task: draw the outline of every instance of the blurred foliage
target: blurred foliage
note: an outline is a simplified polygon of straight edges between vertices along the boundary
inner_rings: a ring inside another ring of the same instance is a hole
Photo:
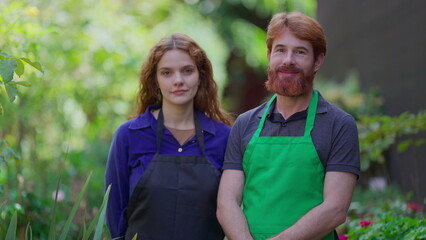
[[[378,89],[373,88],[366,91],[361,88],[359,76],[356,71],[350,71],[342,82],[333,81],[328,79],[324,79],[318,76],[314,83],[316,88],[320,90],[321,93],[327,100],[340,107],[353,116],[357,121],[362,116],[384,115],[383,105],[384,101]]]
[[[392,145],[397,144],[397,148],[399,152],[405,151],[409,146],[418,146],[426,143],[426,139],[415,134],[426,133],[426,109],[420,111],[416,113],[410,113],[406,112],[396,116],[389,116],[384,114],[383,107],[383,100],[378,89],[371,89],[365,92],[361,88],[359,78],[357,72],[350,72],[347,76],[345,80],[340,83],[321,79],[316,80],[315,87],[320,90],[324,97],[329,101],[337,105],[356,118],[358,128],[360,145],[361,161],[361,170],[365,171],[370,168],[372,162],[382,164],[386,161],[385,153],[389,150]],[[408,139],[403,140],[403,137]]]
[[[362,116],[358,122],[359,133],[361,154],[361,162],[362,170],[367,170],[370,166],[371,162],[385,163],[386,157],[385,159],[384,152],[386,151],[399,140],[404,136],[410,137],[409,138],[398,143],[397,148],[399,152],[405,151],[409,146],[418,146],[426,143],[426,138],[415,137],[415,134],[426,131],[426,109],[420,111],[417,113],[403,113],[398,116],[393,117],[385,115],[379,116]]]
[[[426,219],[420,204],[411,201],[411,194],[403,195],[396,186],[392,185],[380,191],[374,190],[368,190],[357,188],[354,193],[353,200],[348,213],[347,221],[337,229],[342,239],[356,240],[361,239],[369,240],[372,239],[404,239],[409,240],[422,239],[426,239]]]
[[[61,235],[57,234],[57,229],[55,215],[57,209],[56,207],[58,203],[58,194],[59,190],[57,187],[55,198],[52,214],[50,220],[49,235],[41,238],[42,239],[46,239],[53,240],[57,239],[62,240],[69,239],[70,237],[68,233],[72,226],[72,221],[74,218],[80,205],[80,203],[86,191],[91,177],[91,172],[79,194],[78,198],[75,203],[63,228],[61,228],[60,234]],[[102,234],[104,230],[105,217],[106,207],[108,203],[108,199],[111,186],[108,186],[102,203],[98,212],[94,217],[88,227],[84,226],[81,233],[82,237],[78,239],[87,240],[93,235],[93,240],[98,240],[102,239]],[[5,240],[15,240],[16,238],[21,239],[22,235],[27,239],[32,239],[33,234],[31,225],[32,224],[28,223],[24,233],[17,233],[18,225],[18,211],[14,210],[12,214],[11,220],[7,229]],[[39,229],[37,225],[35,225],[35,229]],[[77,237],[73,237],[70,239],[74,239]],[[58,185],[59,187],[59,180]]]

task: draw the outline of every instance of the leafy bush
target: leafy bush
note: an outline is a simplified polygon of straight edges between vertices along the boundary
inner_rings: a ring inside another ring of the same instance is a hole
[[[361,167],[363,171],[369,168],[371,162],[385,163],[385,158],[383,153],[390,148],[391,145],[395,144],[400,137],[405,136],[412,136],[415,134],[426,131],[426,110],[422,110],[417,113],[402,113],[401,115],[393,117],[384,115],[380,116],[361,116],[358,122],[361,156]],[[405,151],[409,146],[413,145],[418,146],[426,143],[426,138],[420,138],[416,139],[410,138],[399,143],[397,147],[400,152]]]
[[[385,158],[384,153],[394,144],[404,136],[409,138],[399,143],[397,147],[400,152],[404,151],[411,146],[418,146],[426,143],[426,138],[413,138],[414,134],[422,133],[426,132],[426,110],[422,110],[416,113],[403,113],[398,116],[389,116],[384,114],[382,108],[383,100],[377,90],[372,89],[364,93],[361,89],[360,82],[357,74],[352,71],[342,83],[322,80],[316,81],[316,88],[319,89],[326,99],[342,108],[347,112],[354,116],[357,122],[359,132],[359,136],[361,156],[361,170],[365,171],[374,163],[382,164],[385,163]]]
[[[52,216],[50,220],[50,228],[49,233],[47,238],[43,238],[41,239],[57,240],[55,239],[63,240],[67,239],[73,220],[76,214],[82,199],[87,189],[91,177],[91,173],[87,179],[82,189],[79,194],[78,198],[69,214],[69,216],[66,222],[61,229],[60,236],[57,232],[57,226],[55,218],[55,214],[57,205],[57,201],[58,194],[56,194],[54,203]],[[90,236],[94,235],[92,240],[98,240],[102,238],[102,233],[104,228],[106,207],[107,206],[110,189],[110,185],[106,192],[101,206],[98,212],[89,225],[86,229],[86,225],[81,231],[82,236],[80,239],[84,240],[88,240]],[[7,240],[15,240],[17,236],[17,212],[14,212],[9,225],[5,238]],[[25,239],[32,239],[32,229],[30,223],[28,223],[25,233]],[[59,180],[58,182],[58,187],[56,193],[58,193],[59,187]]]
[[[421,219],[409,217],[395,216],[391,213],[386,213],[380,216],[376,216],[375,222],[354,220],[350,224],[356,226],[348,232],[348,240],[377,240],[381,239],[386,240],[400,240],[404,239],[409,240],[426,239],[426,219]]]
[[[351,205],[346,223],[339,227],[340,239],[357,240],[407,240],[426,239],[426,222],[425,215],[423,214],[421,205],[410,201],[410,194],[403,196],[395,186],[391,186],[382,191],[362,190],[358,187],[354,194],[354,201]]]

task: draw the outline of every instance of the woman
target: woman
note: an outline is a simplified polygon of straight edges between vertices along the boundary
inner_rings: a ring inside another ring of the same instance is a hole
[[[186,240],[223,239],[224,235],[216,218],[216,199],[225,149],[230,129],[230,118],[219,106],[216,83],[213,78],[212,66],[204,51],[194,40],[184,34],[176,33],[159,41],[151,50],[147,59],[142,67],[140,79],[140,88],[138,96],[138,116],[124,123],[117,129],[112,142],[105,177],[107,186],[112,185],[107,210],[107,222],[113,239],[133,239],[136,233],[139,239],[148,240],[152,239],[161,240],[181,239]]]

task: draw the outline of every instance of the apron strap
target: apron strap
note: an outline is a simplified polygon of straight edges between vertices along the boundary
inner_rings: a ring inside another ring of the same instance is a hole
[[[200,148],[203,155],[204,156],[206,156],[205,147],[203,131],[202,131],[200,122],[199,121],[197,112],[194,108],[194,120],[196,133],[197,139],[199,143]]]
[[[159,154],[162,141],[163,136],[164,124],[164,118],[163,114],[162,109],[160,109],[157,122],[157,132],[156,141],[157,149],[156,154]]]
[[[318,93],[315,91],[313,91],[313,95],[312,95],[308,109],[308,113],[306,122],[304,136],[310,136],[310,134],[312,130],[314,125],[317,108],[318,98]]]
[[[313,92],[308,109],[308,111],[306,123],[305,127],[304,136],[310,136],[310,134],[312,130],[314,125],[316,112],[317,108],[318,98],[318,94],[314,89]],[[253,136],[254,137],[259,137],[264,125],[266,117],[267,117],[270,107],[277,96],[275,93],[269,101],[265,109],[257,129]]]
[[[160,109],[157,122],[157,136],[156,138],[157,150],[156,154],[159,154],[162,141],[163,137],[164,127],[164,118],[163,114],[162,109]],[[194,120],[195,128],[197,139],[199,143],[200,148],[203,155],[204,156],[206,156],[205,149],[204,139],[202,130],[201,129],[201,125],[198,119],[197,112],[194,108]]]

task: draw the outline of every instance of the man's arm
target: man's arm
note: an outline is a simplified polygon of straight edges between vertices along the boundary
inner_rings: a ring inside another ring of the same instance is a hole
[[[357,176],[354,174],[346,172],[327,172],[325,177],[324,190],[324,199],[323,203],[317,206],[307,213],[293,225],[276,236],[269,239],[272,240],[291,240],[295,239],[300,240],[305,240],[320,239],[329,233],[333,231],[336,227],[345,222],[347,211],[351,202],[352,194],[356,184]]]
[[[217,217],[226,235],[229,240],[249,240],[253,239],[250,233],[246,219],[241,209],[242,194],[245,180],[245,176],[243,171],[239,170],[224,170],[221,179],[218,195]]]

